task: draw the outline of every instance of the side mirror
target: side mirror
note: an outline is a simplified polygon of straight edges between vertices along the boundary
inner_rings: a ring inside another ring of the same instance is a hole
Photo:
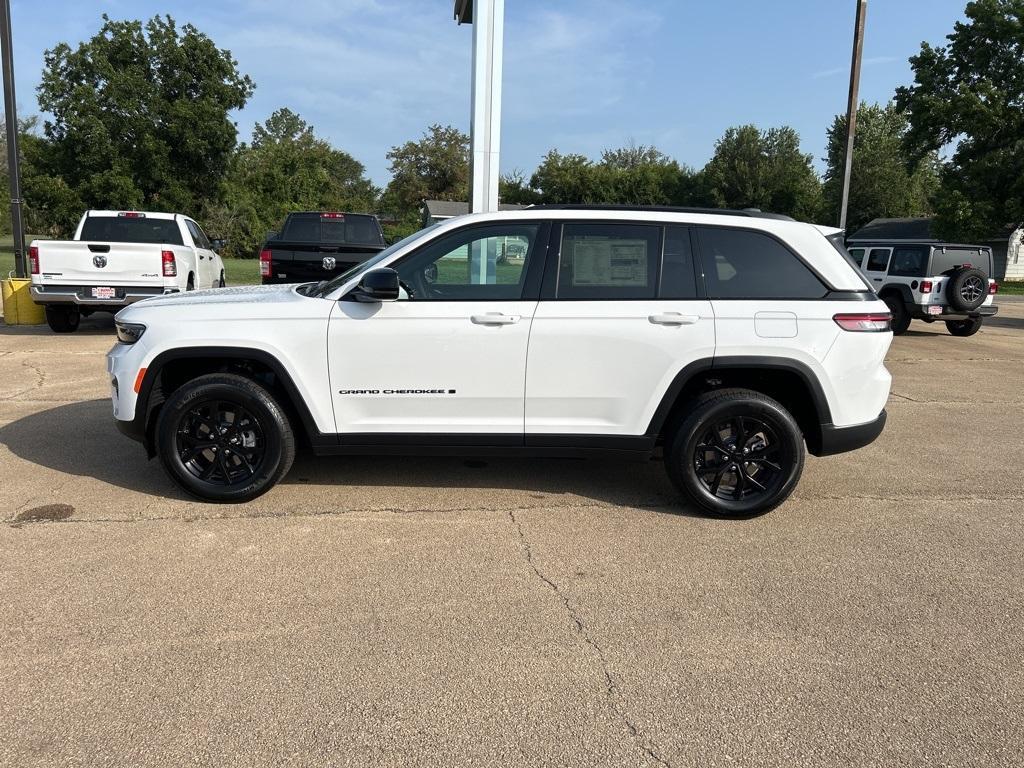
[[[220,251],[226,246],[227,240],[222,238],[210,240],[211,249],[215,251]]]
[[[394,301],[399,298],[399,277],[397,272],[390,268],[377,268],[365,273],[359,283],[350,294],[356,300],[362,302],[373,302]]]
[[[266,235],[265,240],[269,241],[278,239],[280,233],[276,231],[268,231]]]

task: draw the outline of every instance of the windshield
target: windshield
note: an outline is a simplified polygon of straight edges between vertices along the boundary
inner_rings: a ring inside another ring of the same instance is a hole
[[[428,234],[444,221],[436,223],[418,231],[395,243],[371,258],[342,273],[331,280],[321,284],[313,291],[309,295],[316,297],[323,297],[337,289],[354,277],[373,268],[390,257],[395,253]]]

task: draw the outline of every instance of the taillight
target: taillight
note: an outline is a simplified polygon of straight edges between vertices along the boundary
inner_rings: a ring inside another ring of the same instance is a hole
[[[162,273],[164,277],[177,277],[177,270],[175,256],[174,252],[169,250],[164,250],[161,255],[162,261]]]
[[[30,246],[29,251],[29,257],[31,274],[40,274],[40,267],[38,247],[34,246]]]
[[[996,295],[999,287],[998,282],[990,281],[988,293],[991,295]]]
[[[271,263],[272,255],[270,249],[263,249],[260,254],[260,271],[261,277],[269,277],[271,274]]]
[[[834,315],[833,319],[843,330],[855,332],[886,332],[890,330],[892,317],[890,313],[843,313]]]
[[[933,282],[926,280],[921,282],[920,289],[922,293],[931,293],[933,288]]]

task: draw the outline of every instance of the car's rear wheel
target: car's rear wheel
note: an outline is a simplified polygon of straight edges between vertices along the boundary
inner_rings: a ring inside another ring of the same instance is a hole
[[[45,307],[45,315],[47,323],[50,329],[57,333],[71,333],[78,329],[80,322],[81,314],[78,308],[74,306],[59,306],[49,305]]]
[[[163,466],[172,480],[187,492],[202,499],[220,502],[243,502],[255,498],[268,490],[289,471],[295,454],[295,441],[287,416],[268,391],[250,379],[232,374],[213,374],[197,378],[173,392],[161,409],[156,427],[157,451]]]
[[[218,286],[219,288],[223,288],[226,287],[225,275],[223,271],[221,271],[219,279]]]
[[[950,334],[955,336],[962,337],[972,336],[979,331],[983,323],[983,318],[979,316],[966,318],[962,320],[946,320],[946,326]]]
[[[722,517],[743,518],[765,513],[781,504],[793,491],[801,475],[804,462],[804,447],[802,434],[794,419],[780,403],[762,393],[741,389],[725,389],[707,393],[697,398],[689,412],[670,436],[665,459],[668,476],[688,500],[710,514]]]
[[[886,304],[892,317],[891,329],[894,335],[901,335],[907,331],[910,325],[911,319],[903,300],[898,294],[890,293],[883,297],[883,300]]]

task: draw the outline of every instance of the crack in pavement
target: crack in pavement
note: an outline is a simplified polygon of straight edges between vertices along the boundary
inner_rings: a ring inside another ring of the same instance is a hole
[[[566,612],[583,641],[593,649],[600,663],[605,683],[605,691],[610,709],[626,727],[642,751],[650,758],[661,765],[671,768],[671,764],[657,753],[654,746],[640,731],[621,708],[616,699],[618,690],[603,650],[589,633],[583,619],[567,597],[554,582],[540,571],[533,558],[532,548],[513,510],[508,510],[508,515],[517,532],[527,562],[535,574],[562,602]]]

